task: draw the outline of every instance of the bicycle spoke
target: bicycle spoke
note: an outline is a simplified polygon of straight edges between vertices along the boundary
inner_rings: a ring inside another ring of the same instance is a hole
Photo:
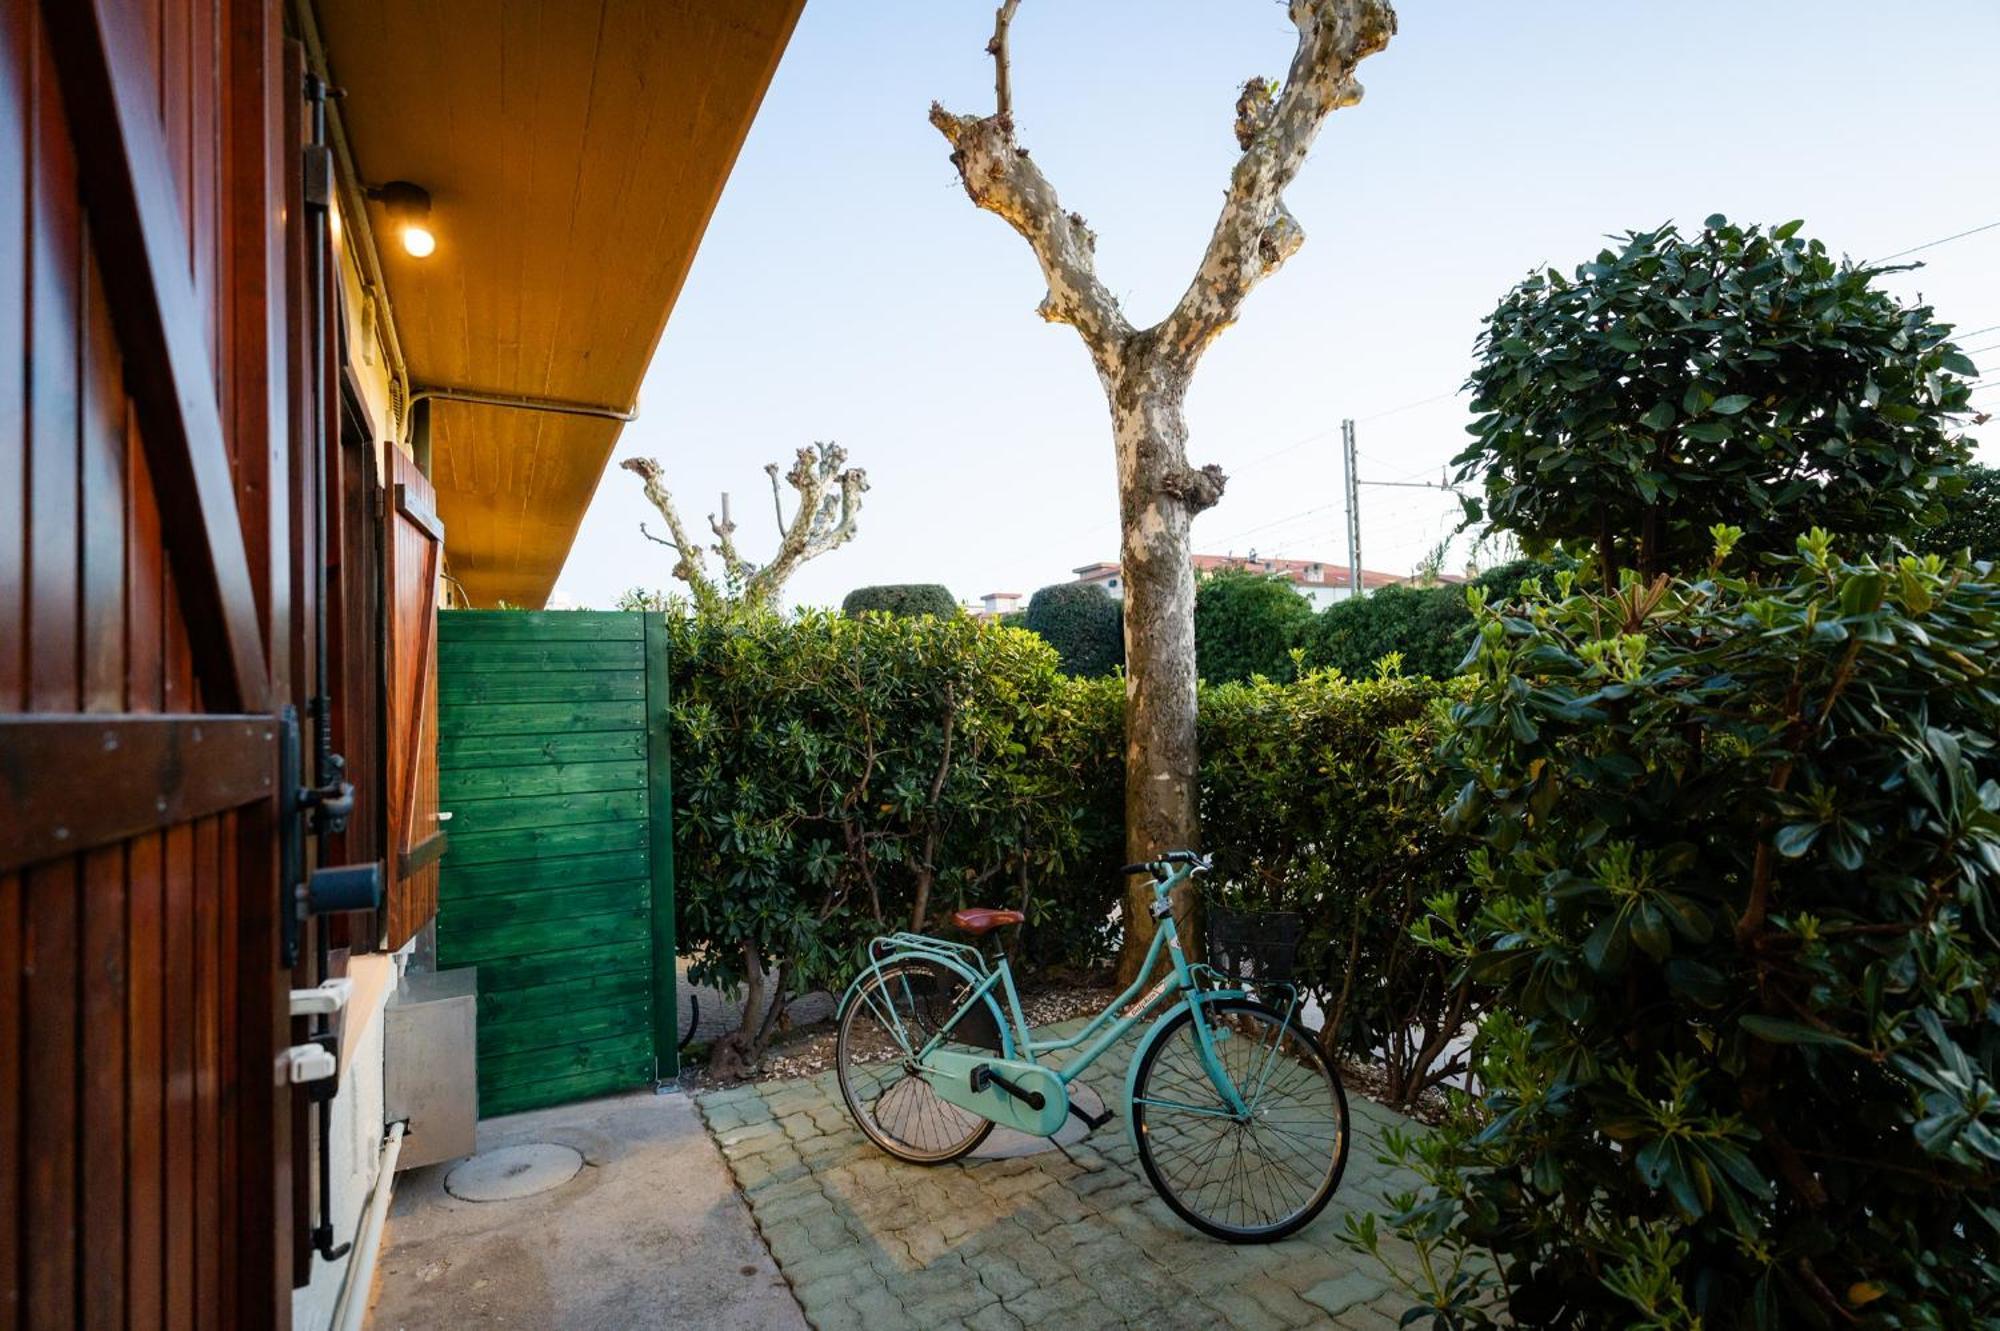
[[[837,1072],[849,1108],[868,1135],[893,1154],[922,1162],[951,1159],[974,1146],[992,1126],[984,1118],[941,1100],[912,1058],[929,1043],[963,996],[962,984],[921,966],[906,965],[883,971],[867,979],[842,1023],[837,1050]]]
[[[1242,1003],[1206,1011],[1216,1074],[1212,1074],[1192,1019],[1170,1030],[1150,1053],[1132,1104],[1150,1177],[1176,1209],[1211,1232],[1253,1238],[1287,1231],[1316,1213],[1338,1178],[1347,1145],[1344,1107],[1333,1075],[1312,1040],[1274,1014]],[[1219,1078],[1236,1088],[1249,1112],[1233,1113],[1218,1086]]]

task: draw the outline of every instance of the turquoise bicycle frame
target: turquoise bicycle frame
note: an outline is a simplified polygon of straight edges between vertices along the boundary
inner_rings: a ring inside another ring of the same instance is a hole
[[[1047,1069],[1064,1089],[1136,1026],[1152,1017],[1141,1053],[1184,1008],[1189,1010],[1205,1072],[1223,1100],[1223,1108],[1175,1104],[1177,1110],[1228,1117],[1247,1113],[1246,1099],[1225,1069],[1215,1050],[1217,1035],[1202,1008],[1208,1002],[1248,997],[1243,988],[1199,988],[1199,976],[1215,974],[1207,966],[1186,960],[1168,904],[1172,890],[1190,876],[1193,866],[1182,865],[1154,883],[1157,929],[1139,974],[1130,986],[1073,1036],[1038,1041],[1031,1033],[1007,961],[991,966],[978,948],[905,931],[876,938],[869,946],[869,961],[843,997],[841,1011],[857,1000],[866,982],[899,963],[917,960],[944,968],[962,978],[970,989],[951,1015],[914,1055],[923,1064],[940,1050],[950,1032],[982,1002],[997,1010],[995,990],[1004,998],[1009,1020],[996,1020],[1002,1058],[1040,1066],[1041,1056],[1080,1050],[1062,1066]],[[1135,1055],[1125,1085],[1127,1131],[1138,1143],[1129,1108],[1136,1096],[1136,1077],[1144,1058]],[[1164,950],[1172,966],[1149,990],[1145,988]]]

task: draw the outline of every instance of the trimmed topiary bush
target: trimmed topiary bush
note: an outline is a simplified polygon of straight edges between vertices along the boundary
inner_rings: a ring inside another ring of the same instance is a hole
[[[950,616],[960,612],[959,603],[945,586],[938,584],[887,584],[859,587],[847,594],[842,603],[842,612],[850,617],[873,611],[902,616],[932,615]]]
[[[1490,1008],[1475,1038],[1472,1074],[1480,1090],[1435,1137],[1390,1142],[1428,1181],[1425,1191],[1392,1199],[1391,1227],[1422,1254],[1410,1292],[1442,1327],[1992,1327],[2000,1317],[2000,691],[2000,582],[1932,555],[1848,562],[1818,530],[1749,579],[1727,557],[1740,532],[1718,527],[1713,570],[1696,579],[1643,584],[1629,572],[1616,595],[1538,596],[1481,613],[1478,656],[1443,751],[1460,789],[1449,820],[1483,845],[1470,856],[1470,892],[1443,893],[1417,936],[1462,967]],[[1366,1248],[1378,1241],[1373,1219],[1354,1222],[1349,1239]]]
[[[1056,649],[1064,672],[1080,676],[1108,676],[1124,664],[1122,606],[1104,590],[1089,584],[1069,583],[1046,586],[1032,595],[1023,625]]]
[[[1255,674],[1280,681],[1296,674],[1290,653],[1314,618],[1313,605],[1285,580],[1249,571],[1227,570],[1201,576],[1197,583],[1195,621],[1197,667],[1202,680],[1212,683],[1248,680]]]

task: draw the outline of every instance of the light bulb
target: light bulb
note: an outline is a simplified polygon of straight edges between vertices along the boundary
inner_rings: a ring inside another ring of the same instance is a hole
[[[405,226],[401,232],[401,239],[407,254],[415,258],[425,258],[431,255],[436,247],[436,240],[432,233],[423,226],[411,224]]]

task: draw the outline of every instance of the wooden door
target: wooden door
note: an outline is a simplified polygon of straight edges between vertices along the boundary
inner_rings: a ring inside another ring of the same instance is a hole
[[[294,696],[291,500],[299,470],[287,430],[285,231],[281,30],[275,5],[248,0],[11,0],[0,6],[0,976],[0,1326],[115,1325],[283,1326],[289,1317],[289,1130],[281,1057],[289,1036],[279,938],[277,708]]]
[[[678,1073],[666,645],[660,616],[635,613],[452,610],[441,617],[441,771],[454,837],[444,868],[437,937],[439,968],[478,966],[480,1112],[492,1116],[616,1091]]]
[[[404,453],[390,449],[389,508],[385,524],[384,592],[388,669],[386,794],[389,840],[389,883],[385,946],[399,948],[437,912],[437,866],[448,840],[438,809],[437,730],[437,617],[443,536],[431,484]]]

